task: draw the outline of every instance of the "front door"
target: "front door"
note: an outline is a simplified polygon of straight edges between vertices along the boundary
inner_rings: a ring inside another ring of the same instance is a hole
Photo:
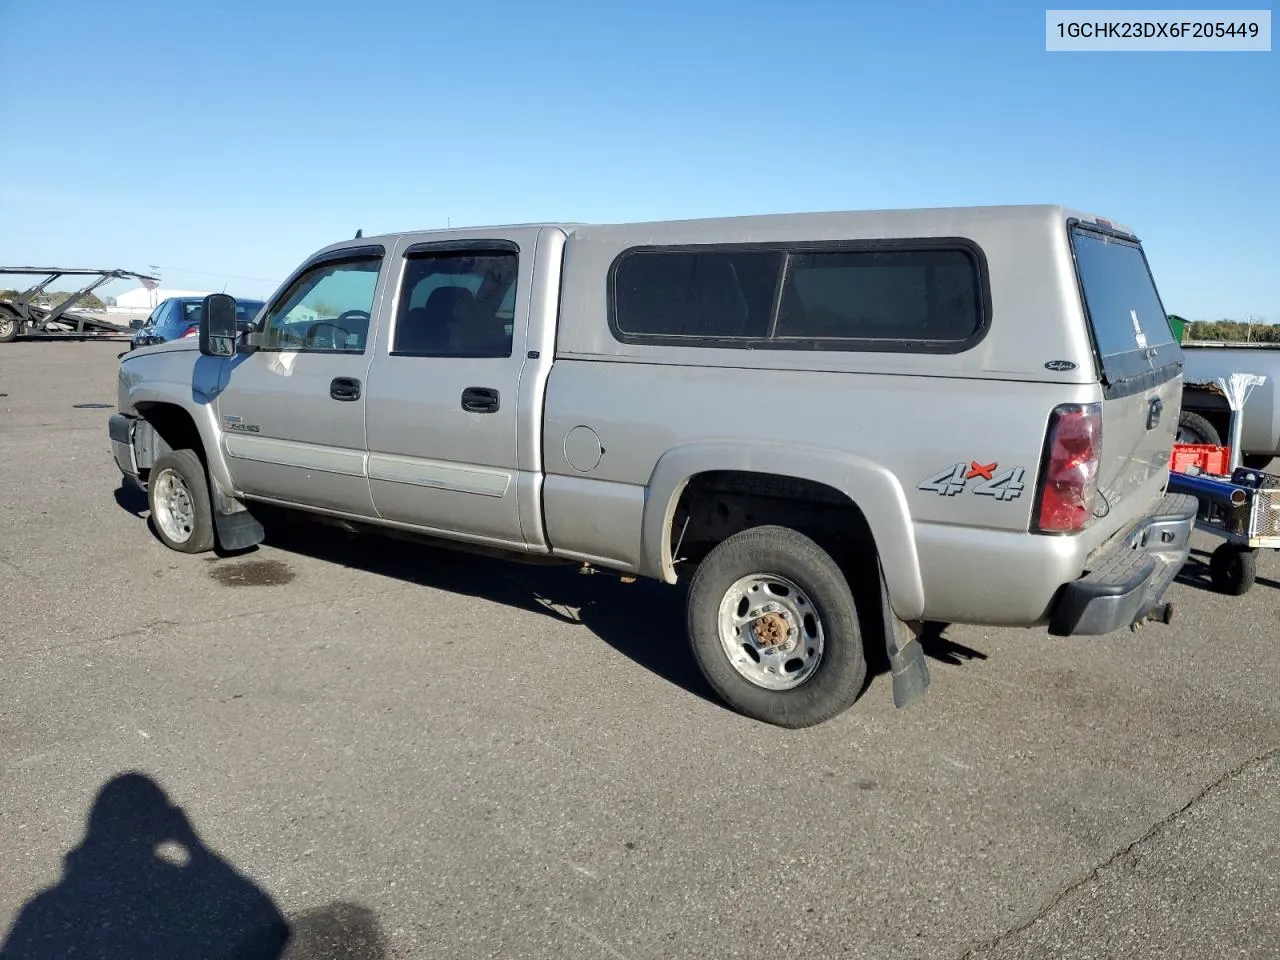
[[[375,506],[381,518],[494,544],[523,545],[517,493],[518,389],[525,357],[529,294],[533,266],[532,243],[524,256],[513,241],[495,240],[450,244],[428,243],[409,245],[403,252],[393,325],[381,339],[369,376],[368,409],[369,479]]]
[[[229,375],[217,401],[227,460],[236,488],[244,495],[360,516],[375,516],[366,471],[365,384],[369,363],[383,251],[382,247],[346,248],[306,264],[264,313],[254,339],[261,345],[251,353],[236,355],[229,363]]]

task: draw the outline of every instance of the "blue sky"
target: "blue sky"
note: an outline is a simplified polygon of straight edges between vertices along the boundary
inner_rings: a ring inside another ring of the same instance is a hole
[[[0,33],[9,52],[0,86],[0,117],[9,147],[27,137],[25,150],[0,149],[0,261],[146,269],[160,264],[165,285],[265,296],[310,251],[356,232],[546,219],[605,221],[813,210],[1059,201],[1126,221],[1143,237],[1168,309],[1195,318],[1280,317],[1280,53],[1045,53],[1043,5],[1024,3],[649,1],[642,3],[493,0],[472,4],[427,0],[177,3],[154,0],[0,0]]]

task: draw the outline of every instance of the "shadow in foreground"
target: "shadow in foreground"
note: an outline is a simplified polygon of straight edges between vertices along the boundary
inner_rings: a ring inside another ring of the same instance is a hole
[[[157,783],[141,773],[125,773],[103,785],[90,812],[84,841],[66,856],[61,880],[26,903],[0,949],[1,960],[167,960],[198,957],[207,960],[324,960],[341,957],[353,960],[378,960],[387,953],[375,915],[359,906],[338,903],[303,915],[291,926],[270,896],[203,843],[180,807],[173,805]]]

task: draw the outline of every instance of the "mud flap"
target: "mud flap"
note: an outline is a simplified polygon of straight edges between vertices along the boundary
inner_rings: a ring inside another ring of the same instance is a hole
[[[260,544],[266,535],[260,522],[246,509],[231,513],[224,513],[216,507],[214,513],[215,528],[218,544],[225,551],[238,551]]]
[[[265,538],[265,529],[243,502],[222,492],[214,478],[210,474],[209,483],[217,543],[222,550],[232,552],[246,549],[260,544]]]
[[[916,631],[893,613],[882,567],[878,564],[880,594],[886,649],[890,670],[895,708],[903,708],[920,699],[931,685],[931,678]]]

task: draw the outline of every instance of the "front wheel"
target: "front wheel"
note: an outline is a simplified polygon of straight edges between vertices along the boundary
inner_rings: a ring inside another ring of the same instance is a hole
[[[169,548],[184,553],[201,553],[214,548],[214,524],[209,488],[204,465],[197,454],[189,448],[170,452],[158,458],[150,471],[148,479],[148,500],[153,529],[160,540]]]
[[[797,728],[817,725],[841,713],[860,697],[868,668],[854,598],[843,572],[831,556],[806,535],[782,526],[759,526],[737,533],[718,544],[701,562],[690,584],[686,620],[693,653],[707,682],[728,705],[748,717],[779,726]]]

